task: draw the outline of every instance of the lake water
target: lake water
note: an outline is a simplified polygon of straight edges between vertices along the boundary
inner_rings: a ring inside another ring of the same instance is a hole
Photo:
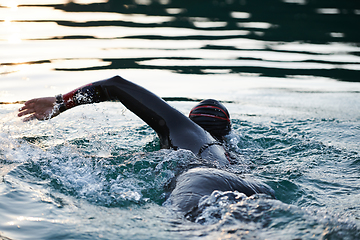
[[[164,0],[27,0],[0,0],[0,239],[360,239],[360,36],[359,32],[360,2],[353,0],[200,0],[196,1]],[[202,213],[192,222],[162,204],[165,200],[164,187],[180,167],[188,164],[193,155],[186,151],[160,150],[158,139],[150,128],[119,103],[111,102],[82,106],[72,109],[49,121],[33,121],[24,123],[16,116],[22,100],[65,93],[87,83],[108,78],[118,74],[153,91],[186,115],[198,99],[213,98],[223,101],[230,111],[233,130],[227,140],[233,154],[237,156],[239,163],[229,167],[229,171],[265,182],[275,190],[277,201],[260,195],[234,201],[219,193],[209,196],[207,205],[202,207]]]

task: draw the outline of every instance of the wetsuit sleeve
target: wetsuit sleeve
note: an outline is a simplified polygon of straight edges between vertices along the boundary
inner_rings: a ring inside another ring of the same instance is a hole
[[[196,127],[194,125],[187,117],[173,108],[162,99],[151,92],[138,85],[124,79],[116,75],[115,77],[105,80],[92,83],[75,90],[64,95],[63,98],[67,109],[71,108],[78,105],[108,101],[120,101],[127,108],[138,116],[157,132],[158,134],[163,148],[183,148],[190,149],[183,145],[187,144],[177,140],[181,134],[174,133],[175,131],[179,131],[182,129],[187,129],[187,131],[194,131]],[[176,137],[172,139],[171,135]]]

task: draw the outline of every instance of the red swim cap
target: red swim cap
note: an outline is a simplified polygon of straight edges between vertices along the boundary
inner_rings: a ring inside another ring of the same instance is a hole
[[[228,111],[225,106],[218,101],[213,99],[208,99],[202,101],[197,105],[190,111],[189,118],[211,134],[218,139],[220,139],[226,135],[230,132],[231,128],[230,116]]]

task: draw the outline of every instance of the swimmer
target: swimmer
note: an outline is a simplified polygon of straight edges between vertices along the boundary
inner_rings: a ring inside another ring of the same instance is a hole
[[[22,120],[27,121],[34,119],[46,120],[54,117],[67,110],[79,105],[110,101],[119,101],[127,108],[134,113],[150,126],[157,134],[160,140],[161,147],[174,150],[183,149],[192,151],[199,159],[203,159],[215,166],[222,168],[229,165],[230,161],[224,148],[221,143],[223,139],[231,130],[230,114],[225,106],[216,100],[208,99],[201,102],[192,109],[188,117],[179,112],[159,97],[142,87],[124,79],[118,75],[109,79],[92,83],[74,90],[66,94],[53,97],[38,98],[27,101],[19,110],[18,117],[27,116]],[[212,191],[237,191],[249,196],[258,193],[263,193],[274,197],[274,192],[268,185],[250,180],[246,180],[232,173],[216,168],[212,168],[203,166],[190,169],[181,174],[176,179],[168,200],[175,209],[185,214],[196,208],[199,201],[203,196],[211,195]]]

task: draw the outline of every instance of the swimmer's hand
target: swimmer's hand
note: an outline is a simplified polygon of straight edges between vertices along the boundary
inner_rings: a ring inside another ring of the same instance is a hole
[[[29,121],[33,119],[43,120],[47,120],[56,116],[60,114],[60,112],[56,104],[56,98],[54,97],[45,97],[43,98],[38,98],[32,99],[24,103],[24,106],[19,109],[19,112],[18,117],[26,116],[23,120],[24,122]]]

